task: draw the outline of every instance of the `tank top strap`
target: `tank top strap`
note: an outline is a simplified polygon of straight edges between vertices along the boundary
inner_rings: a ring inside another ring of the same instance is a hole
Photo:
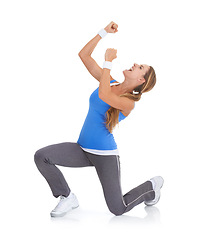
[[[111,80],[110,82],[110,86],[119,85],[120,83],[115,80]]]

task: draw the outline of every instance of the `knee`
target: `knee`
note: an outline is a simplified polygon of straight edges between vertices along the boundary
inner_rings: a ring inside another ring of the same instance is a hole
[[[116,216],[120,216],[125,212],[118,210],[114,209],[116,210],[111,210],[110,208],[110,212]]]
[[[122,215],[125,211],[126,210],[122,208],[124,207],[119,207],[116,205],[112,205],[108,206],[110,212],[116,216],[118,216]]]
[[[35,162],[37,166],[43,163],[44,163],[45,157],[42,151],[41,152],[41,148],[40,150],[36,151],[34,155],[34,162]]]

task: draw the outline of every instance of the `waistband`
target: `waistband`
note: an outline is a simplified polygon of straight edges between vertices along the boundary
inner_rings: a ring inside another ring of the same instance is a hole
[[[81,147],[84,151],[94,154],[99,155],[119,155],[118,149],[112,150],[103,150],[89,149]]]

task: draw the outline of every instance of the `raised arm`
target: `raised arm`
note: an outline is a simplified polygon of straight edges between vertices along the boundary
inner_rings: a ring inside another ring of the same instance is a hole
[[[134,101],[129,99],[128,98],[119,96],[112,92],[109,79],[110,73],[111,68],[109,66],[113,60],[117,57],[117,50],[113,49],[107,49],[105,55],[105,61],[106,61],[108,65],[103,68],[102,73],[102,74],[99,86],[99,98],[114,108],[118,109],[126,116],[129,114],[134,107]]]
[[[99,81],[100,81],[102,74],[102,69],[92,57],[93,56],[91,56],[94,50],[98,43],[102,38],[98,33],[97,35],[86,44],[78,54],[85,66],[92,76]],[[113,22],[112,22],[103,29],[108,33],[116,33],[117,31],[118,25]],[[110,78],[111,79],[112,79],[111,75]]]

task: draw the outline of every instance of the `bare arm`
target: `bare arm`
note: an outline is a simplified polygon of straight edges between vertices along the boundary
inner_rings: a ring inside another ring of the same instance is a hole
[[[99,81],[100,81],[102,74],[102,69],[92,57],[93,56],[91,56],[94,50],[101,38],[99,34],[98,34],[86,44],[78,54],[85,66],[92,76]],[[105,29],[107,33],[117,32],[117,29],[118,25],[113,22],[111,22]],[[112,80],[113,79],[110,75],[110,79]]]
[[[99,35],[96,35],[93,39],[88,42],[78,54],[80,58],[89,72],[93,77],[99,81],[100,81],[101,76],[102,72],[102,69],[97,63],[91,56],[91,55],[93,51],[97,45],[101,38]]]
[[[134,107],[134,101],[129,99],[125,97],[121,97],[112,92],[111,89],[109,78],[110,74],[110,69],[105,68],[102,70],[102,74],[99,86],[99,98],[111,106],[122,111],[123,112],[125,116],[129,114]],[[105,56],[105,60],[111,62],[116,58],[116,56],[117,50],[113,49],[107,49]]]

